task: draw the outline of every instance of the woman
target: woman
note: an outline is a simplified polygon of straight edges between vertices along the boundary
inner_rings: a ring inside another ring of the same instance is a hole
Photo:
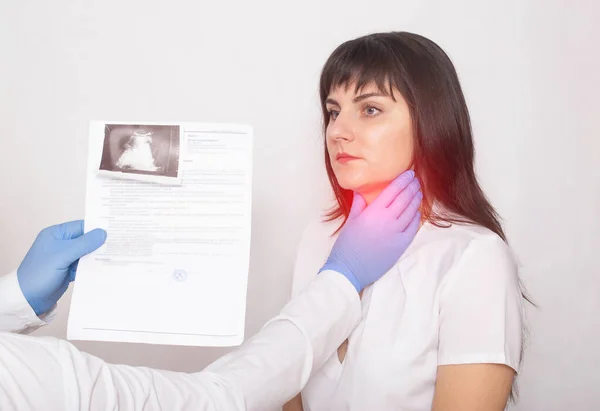
[[[319,84],[325,132],[325,165],[337,202],[325,222],[314,223],[306,229],[299,247],[293,283],[293,294],[299,293],[311,279],[301,275],[316,271],[326,258],[335,239],[335,233],[347,218],[355,191],[369,204],[390,180],[407,169],[414,169],[421,182],[423,195],[421,228],[409,248],[391,271],[362,294],[363,318],[357,329],[320,370],[311,376],[303,392],[284,407],[286,411],[384,410],[445,411],[505,410],[521,358],[524,299],[518,278],[516,263],[509,249],[498,217],[479,186],[474,171],[474,150],[468,111],[456,72],[448,56],[433,42],[419,35],[393,32],[368,35],[345,43],[335,50],[324,66]]]

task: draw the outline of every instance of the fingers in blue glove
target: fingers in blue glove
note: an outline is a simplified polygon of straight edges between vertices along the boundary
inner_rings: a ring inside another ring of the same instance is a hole
[[[83,221],[79,220],[47,227],[40,232],[17,270],[18,281],[24,296],[38,315],[49,310],[66,290],[70,281],[74,280],[78,260],[85,255],[94,251],[102,245],[106,239],[106,232],[101,229],[95,229],[83,235]]]
[[[420,194],[420,185],[419,180],[415,178],[406,188],[401,191],[391,203],[388,208],[396,218],[402,215],[409,206],[413,200],[414,201],[416,196]],[[421,197],[416,205],[419,205],[422,198]],[[408,221],[413,217],[411,215]]]
[[[70,283],[75,280],[79,259],[84,256],[94,251],[104,244],[107,236],[106,231],[102,229],[95,229],[89,232],[71,240],[68,248],[69,255],[67,256],[70,261],[75,261],[70,264],[68,271],[68,279]]]
[[[65,251],[65,257],[72,261],[75,261],[99,248],[105,242],[107,235],[105,230],[97,228],[76,238],[69,240],[69,246]]]
[[[399,231],[411,238],[415,236],[419,229],[421,221],[421,213],[417,211],[414,215],[412,219],[408,224],[408,225],[403,228],[399,228]],[[399,226],[402,227],[402,225]]]
[[[351,208],[348,219],[352,219],[359,215],[367,206],[366,201],[362,195],[356,192],[354,192],[353,200]]]
[[[392,181],[378,196],[373,202],[370,206],[377,207],[389,207],[394,201],[398,196],[401,193],[413,182],[415,178],[415,174],[413,170],[408,170],[401,174]]]
[[[421,216],[419,209],[423,197],[420,191],[420,183],[415,177],[414,172],[410,170],[400,175],[389,184],[368,207],[361,195],[355,193],[350,214],[336,241],[326,262],[321,271],[329,269],[339,272],[347,278],[359,292],[367,285],[372,283],[382,276],[394,265],[411,243],[419,228]]]
[[[53,302],[56,304],[66,291],[68,289],[70,282],[68,278],[65,278],[64,280],[56,291],[49,296],[49,297],[42,301],[40,301],[41,307],[44,307],[44,303],[46,308],[48,308],[49,302]],[[36,312],[37,316],[41,314]],[[34,307],[34,311],[38,311],[35,309]]]
[[[84,220],[74,220],[49,227],[46,229],[52,231],[56,239],[67,240],[79,237],[84,233]]]
[[[68,276],[67,274],[68,279],[68,282],[70,282],[74,281],[76,277],[76,273],[78,266],[79,260],[77,260],[69,266],[68,271]]]

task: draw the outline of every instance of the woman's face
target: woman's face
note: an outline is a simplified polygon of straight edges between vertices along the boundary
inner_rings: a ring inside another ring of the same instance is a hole
[[[326,132],[326,143],[332,167],[339,184],[342,188],[359,192],[369,204],[393,179],[411,167],[413,155],[413,140],[412,123],[408,106],[400,93],[394,89],[394,99],[380,92],[376,85],[369,85],[355,93],[355,86],[351,84],[347,87],[339,87],[332,90],[326,101],[327,110],[331,116]]]

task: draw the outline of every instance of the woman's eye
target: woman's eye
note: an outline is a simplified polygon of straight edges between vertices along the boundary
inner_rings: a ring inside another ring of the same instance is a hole
[[[337,110],[329,110],[329,114],[330,118],[331,119],[335,120],[337,117],[339,113]]]
[[[376,108],[371,106],[367,106],[365,109],[365,113],[369,116],[373,116],[377,115],[380,111],[380,110]]]

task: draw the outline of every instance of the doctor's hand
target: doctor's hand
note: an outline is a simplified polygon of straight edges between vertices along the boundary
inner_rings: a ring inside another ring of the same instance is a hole
[[[355,193],[349,217],[340,232],[327,261],[320,271],[331,270],[341,273],[351,282],[359,293],[368,285],[372,284],[392,268],[411,243],[418,230],[421,216],[419,209],[422,198],[419,181],[415,178],[413,170],[409,170],[393,180],[369,206],[360,194]]]
[[[106,232],[101,229],[96,229],[84,234],[82,219],[45,228],[40,232],[17,270],[17,276],[19,284],[25,298],[38,316],[46,312],[52,308],[68,288],[70,282],[74,280],[78,262],[80,258],[94,251],[106,241]]]

